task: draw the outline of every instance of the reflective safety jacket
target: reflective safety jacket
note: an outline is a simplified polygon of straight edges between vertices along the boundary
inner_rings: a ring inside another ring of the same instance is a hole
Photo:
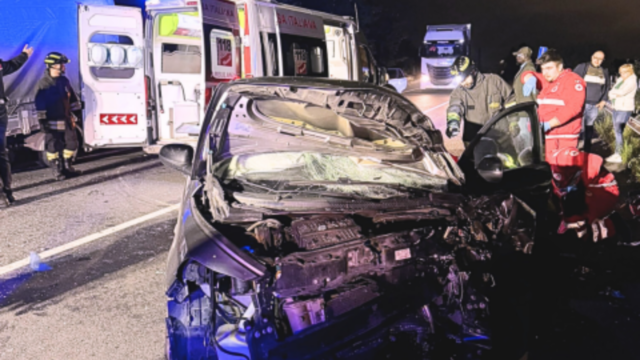
[[[474,87],[469,89],[459,86],[452,92],[447,113],[447,121],[465,121],[463,141],[471,141],[482,126],[486,123],[497,113],[507,107],[515,104],[515,97],[512,88],[500,76],[493,74],[487,74],[477,73]]]
[[[38,84],[38,90],[35,97],[36,109],[38,113],[38,118],[43,126],[50,131],[64,131],[66,126],[71,123],[71,112],[81,110],[81,105],[79,99],[72,88],[68,79],[63,76],[52,78],[46,69],[45,74]]]
[[[539,92],[536,100],[539,105],[538,112],[538,116],[541,123],[548,122],[554,118],[558,119],[561,125],[548,131],[545,136],[546,140],[561,139],[578,139],[582,125],[583,109],[585,101],[585,90],[586,86],[584,81],[581,77],[569,70],[564,70],[555,81],[549,82],[539,73],[529,71],[522,74],[521,81],[524,84],[525,77],[530,74],[537,78],[537,85]]]

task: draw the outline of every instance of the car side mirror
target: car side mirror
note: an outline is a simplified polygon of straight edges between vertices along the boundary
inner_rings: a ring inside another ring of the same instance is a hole
[[[194,152],[194,150],[191,146],[183,144],[169,144],[162,147],[159,154],[160,159],[163,164],[186,175],[190,175],[192,171],[192,167]]]
[[[480,176],[485,180],[490,183],[498,183],[502,180],[503,174],[503,164],[500,158],[496,155],[486,155],[479,163],[476,168]]]

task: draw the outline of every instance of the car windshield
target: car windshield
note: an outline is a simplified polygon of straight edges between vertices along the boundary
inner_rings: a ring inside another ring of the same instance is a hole
[[[421,56],[431,58],[454,57],[464,55],[463,50],[464,45],[463,45],[456,41],[436,41],[432,42],[428,42],[422,45],[421,52]]]
[[[292,186],[320,186],[331,192],[357,195],[376,198],[385,198],[400,194],[391,190],[381,191],[379,185],[390,185],[394,188],[404,187],[431,190],[444,191],[448,181],[443,178],[430,175],[424,169],[420,170],[421,164],[398,165],[392,164],[381,164],[366,158],[309,152],[279,152],[274,153],[234,156],[230,162],[224,178],[228,179],[242,179],[255,184],[277,182]]]
[[[227,118],[226,137],[212,136],[208,138],[225,138],[224,152],[211,167],[224,184],[239,182],[246,185],[245,189],[282,192],[313,190],[312,192],[354,195],[371,198],[386,198],[406,195],[414,190],[445,191],[449,180],[460,181],[459,169],[446,152],[431,151],[419,145],[419,140],[432,147],[434,143],[425,130],[433,127],[429,119],[415,109],[412,104],[402,98],[369,90],[364,93],[317,89],[307,89],[294,92],[278,92],[278,97],[245,91],[228,97],[241,97]],[[425,121],[422,126],[412,125],[411,119]],[[211,129],[221,128],[214,124]],[[412,134],[405,137],[399,133]],[[392,122],[395,118],[404,120]]]

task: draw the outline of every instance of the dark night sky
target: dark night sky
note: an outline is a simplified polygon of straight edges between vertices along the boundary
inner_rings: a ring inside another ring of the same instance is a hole
[[[398,3],[413,4],[415,11],[409,13],[411,24],[435,22],[472,22],[472,37],[481,49],[483,56],[497,56],[524,42],[534,46],[545,45],[556,48],[569,59],[575,57],[588,59],[589,55],[597,48],[604,48],[611,58],[640,57],[640,0],[549,0],[527,1],[497,0],[486,1],[454,0],[397,0]]]

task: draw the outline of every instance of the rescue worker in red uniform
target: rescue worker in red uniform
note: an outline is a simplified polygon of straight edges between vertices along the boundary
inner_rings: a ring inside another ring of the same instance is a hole
[[[557,232],[561,234],[574,229],[580,239],[590,233],[594,242],[615,236],[615,229],[609,216],[614,211],[619,195],[619,189],[614,176],[603,167],[603,159],[597,155],[580,151],[575,147],[567,147],[555,151],[547,160],[551,166],[553,177],[553,185],[554,195],[558,198],[562,211],[562,222]]]
[[[39,82],[35,100],[39,120],[45,132],[46,152],[47,158],[50,162],[56,180],[62,180],[79,174],[72,166],[72,160],[78,148],[75,119],[80,118],[81,104],[68,79],[64,76],[65,64],[69,63],[69,59],[64,55],[57,52],[48,53],[45,61],[47,68],[44,75]],[[77,112],[77,116],[72,113]]]
[[[577,148],[579,135],[581,131],[586,84],[582,78],[568,69],[563,69],[563,58],[553,49],[543,54],[537,62],[541,67],[542,73],[536,73],[531,71],[525,72],[521,75],[521,81],[523,85],[523,95],[528,96],[535,90],[540,91],[537,100],[539,105],[538,114],[542,127],[545,133],[546,160],[560,149],[571,147]]]

